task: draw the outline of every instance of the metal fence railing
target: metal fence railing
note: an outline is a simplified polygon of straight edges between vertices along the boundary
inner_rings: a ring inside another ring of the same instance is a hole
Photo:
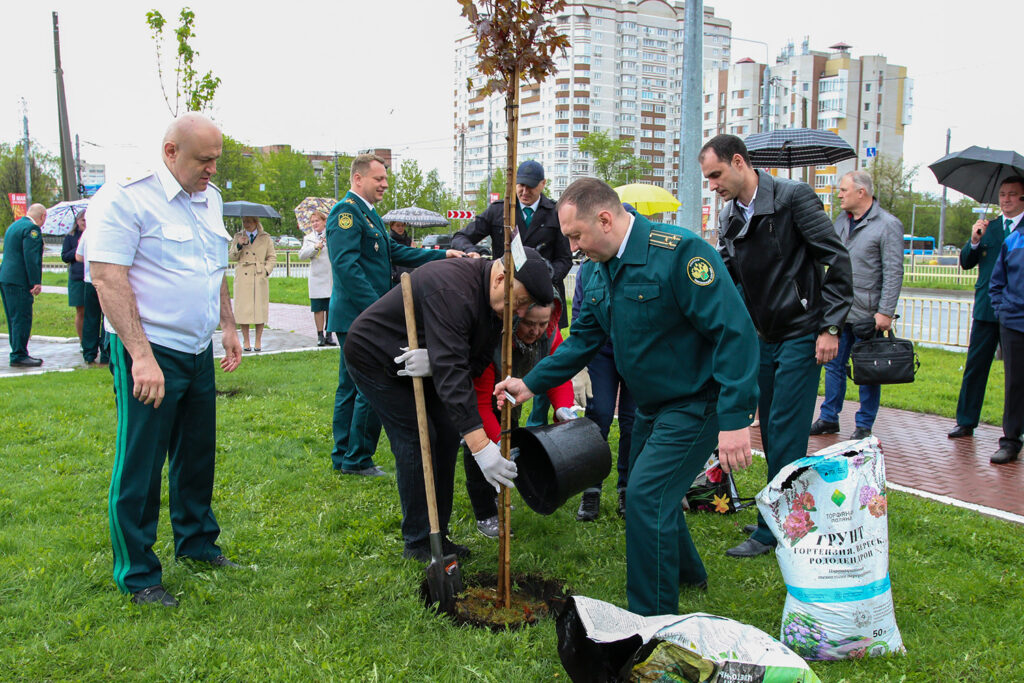
[[[901,297],[897,305],[897,312],[900,317],[896,324],[895,331],[898,336],[917,342],[953,347],[966,348],[969,344],[974,302],[970,299],[950,299],[923,297]]]
[[[904,265],[904,282],[909,283],[928,281],[934,281],[941,283],[972,285],[977,281],[977,268],[966,271],[962,269],[957,265],[936,265],[916,263],[912,265],[908,263]]]

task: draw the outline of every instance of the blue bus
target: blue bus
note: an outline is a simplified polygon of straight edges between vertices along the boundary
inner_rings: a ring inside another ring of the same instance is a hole
[[[905,234],[903,239],[904,243],[904,255],[932,255],[935,251],[935,238],[928,236],[913,236]]]

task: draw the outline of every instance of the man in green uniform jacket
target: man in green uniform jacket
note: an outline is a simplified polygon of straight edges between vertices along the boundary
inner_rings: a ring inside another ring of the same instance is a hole
[[[977,265],[978,274],[975,286],[975,299],[970,339],[956,413],[956,427],[947,434],[950,439],[971,436],[979,421],[990,369],[1000,337],[999,322],[990,302],[989,291],[990,278],[1004,240],[1020,222],[1024,213],[1024,178],[1013,176],[1003,180],[999,189],[1000,216],[992,220],[979,219],[972,227],[970,239],[960,252],[959,260],[961,268],[969,270]]]
[[[615,364],[637,403],[628,481],[626,514],[627,594],[630,611],[645,615],[678,613],[679,585],[706,588],[707,573],[690,536],[680,502],[716,445],[725,471],[748,467],[751,458],[749,430],[757,401],[758,350],[755,330],[739,295],[715,250],[693,233],[672,225],[654,224],[626,212],[614,190],[598,179],[581,178],[568,187],[558,202],[559,223],[573,250],[580,249],[598,264],[584,290],[583,307],[566,341],[522,379],[509,379],[495,387],[499,401],[506,389],[519,403],[577,374],[611,338],[616,349],[629,349],[630,353],[616,353]]]
[[[354,319],[392,287],[392,264],[415,267],[430,261],[463,255],[459,250],[442,251],[407,247],[390,238],[389,231],[372,206],[381,200],[387,187],[387,168],[383,159],[377,155],[361,154],[354,158],[351,167],[351,189],[332,209],[327,219],[326,239],[334,282],[328,316],[328,331],[337,333],[340,355],[338,385],[334,409],[333,430],[335,445],[331,455],[334,469],[346,474],[381,477],[385,473],[372,462],[381,430],[381,422],[348,375],[343,349],[348,330]]]
[[[45,221],[46,209],[42,204],[33,204],[28,209],[27,214],[10,225],[5,232],[3,260],[0,264],[0,293],[7,322],[11,349],[10,362],[11,367],[39,367],[43,361],[28,354],[27,344],[30,337],[34,299],[41,291],[41,274],[43,243],[40,228]]]

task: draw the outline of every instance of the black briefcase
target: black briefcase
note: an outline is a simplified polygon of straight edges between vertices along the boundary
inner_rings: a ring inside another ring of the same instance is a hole
[[[912,383],[920,364],[911,340],[897,338],[890,329],[887,335],[857,342],[853,345],[847,368],[847,375],[858,385],[874,385]]]

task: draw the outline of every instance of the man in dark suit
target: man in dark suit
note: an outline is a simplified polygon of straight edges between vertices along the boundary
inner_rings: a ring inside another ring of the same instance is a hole
[[[970,239],[960,252],[960,265],[966,271],[978,265],[971,334],[956,413],[957,426],[947,434],[950,439],[971,436],[979,421],[990,368],[1000,337],[999,323],[990,301],[989,288],[991,275],[1004,240],[1020,222],[1024,213],[1024,178],[1013,176],[1004,180],[1000,187],[999,200],[1002,216],[992,220],[979,219],[973,226]]]
[[[39,367],[43,360],[28,355],[27,344],[30,337],[34,299],[41,291],[41,274],[43,243],[40,228],[45,221],[46,209],[42,204],[33,204],[27,209],[27,214],[10,225],[5,232],[3,260],[0,264],[0,295],[7,321],[11,351],[9,359],[11,367]]]
[[[564,280],[572,265],[572,256],[568,241],[562,234],[554,201],[543,195],[545,180],[543,167],[537,161],[529,160],[519,165],[516,178],[516,201],[515,221],[525,246],[533,247],[549,264],[552,270],[552,281],[561,301],[565,301]],[[493,203],[470,224],[453,235],[452,248],[470,253],[478,251],[474,246],[486,237],[491,237],[491,247],[494,260],[504,255],[504,201],[500,200]],[[567,313],[564,306],[559,323],[560,329],[568,326]]]

